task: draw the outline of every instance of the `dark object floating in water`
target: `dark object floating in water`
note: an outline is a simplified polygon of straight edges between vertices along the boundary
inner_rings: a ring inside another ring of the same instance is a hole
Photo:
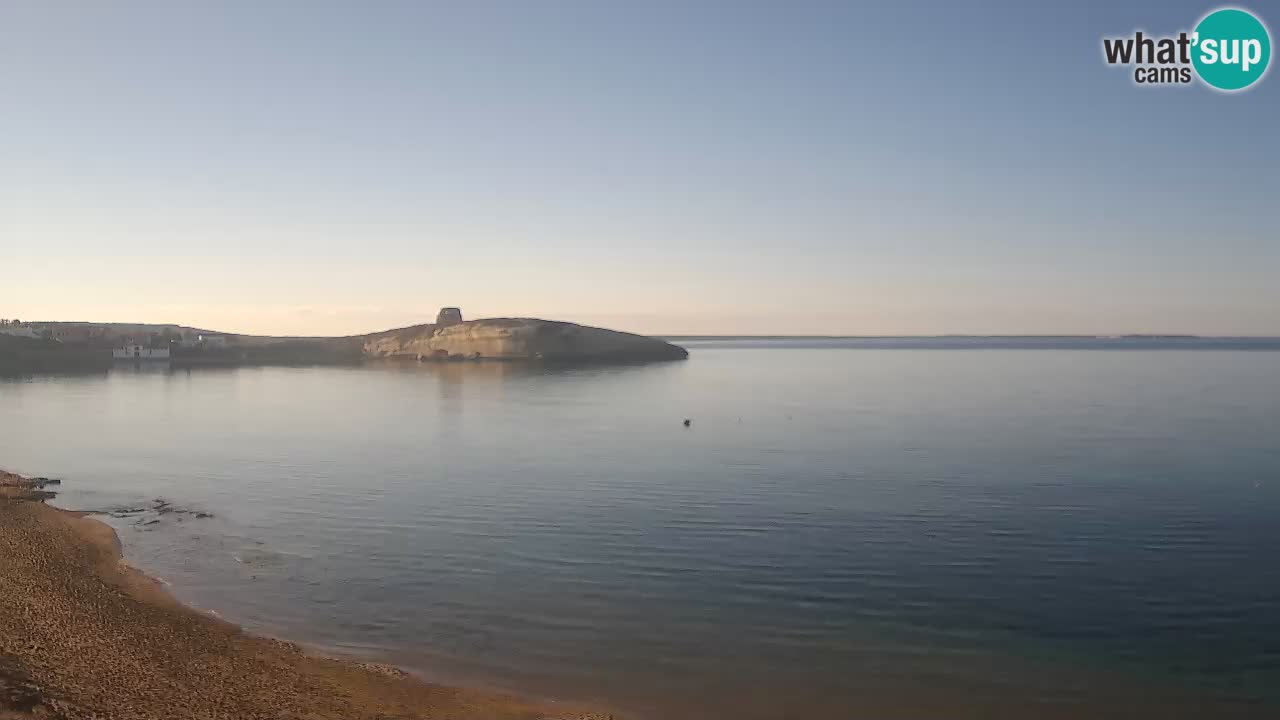
[[[691,425],[691,419],[686,418],[683,422],[684,427],[690,427]]]

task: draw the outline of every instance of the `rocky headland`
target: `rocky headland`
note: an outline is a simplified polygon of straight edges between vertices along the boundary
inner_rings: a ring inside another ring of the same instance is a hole
[[[439,322],[373,334],[362,337],[362,353],[368,357],[409,357],[420,360],[448,360],[471,359],[550,361],[571,362],[636,362],[686,359],[688,354],[685,349],[659,339],[628,333],[562,322],[523,318],[496,318],[469,321]]]
[[[113,358],[113,350],[123,344],[162,349],[163,360],[177,366],[353,364],[376,358],[404,358],[421,361],[491,360],[565,363],[633,363],[687,359],[688,351],[661,339],[567,322],[528,318],[494,318],[465,321],[459,308],[443,308],[434,322],[356,336],[332,337],[284,337],[225,334],[177,325],[146,325],[103,323],[34,323],[48,334],[31,338],[0,335],[0,374],[39,372],[99,372],[122,360]]]

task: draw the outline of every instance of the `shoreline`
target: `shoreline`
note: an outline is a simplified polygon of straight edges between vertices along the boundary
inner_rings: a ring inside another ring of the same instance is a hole
[[[0,472],[0,720],[23,718],[254,718],[405,718],[473,720],[603,720],[614,716],[575,705],[529,700],[504,693],[428,683],[395,666],[317,654],[294,642],[256,635],[216,616],[183,604],[158,580],[124,562],[121,541],[113,528],[87,513],[60,509],[44,502],[55,494],[43,488],[58,482]]]
[[[625,718],[792,717],[854,717],[900,718],[1095,717],[1260,717],[1265,705],[1230,701],[1158,682],[1119,678],[1102,668],[1043,683],[1064,668],[1045,665],[1029,673],[998,663],[980,683],[922,682],[882,677],[866,685],[866,696],[856,701],[788,698],[782,711],[761,713],[760,707],[779,708],[770,690],[735,689],[733,696],[717,695],[712,703],[663,688],[653,704],[629,688],[597,702],[564,702],[541,692],[542,684],[491,686],[463,675],[421,673],[370,657],[285,638],[298,636],[248,630],[210,610],[187,604],[171,593],[168,583],[124,561],[122,537],[94,511],[62,509],[48,503],[60,481],[24,477],[0,470],[0,720],[35,718],[74,720],[216,718],[230,720],[621,720]],[[560,697],[588,697],[561,688]],[[631,687],[663,687],[660,683],[637,683]]]

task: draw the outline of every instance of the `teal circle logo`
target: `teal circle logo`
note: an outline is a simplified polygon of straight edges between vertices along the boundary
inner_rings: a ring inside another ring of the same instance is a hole
[[[1234,8],[1225,8],[1214,11],[1201,20],[1195,29],[1192,41],[1194,46],[1192,61],[1198,75],[1207,84],[1220,90],[1233,91],[1244,89],[1258,81],[1266,73],[1271,53],[1271,41],[1267,29],[1259,19],[1249,12]]]

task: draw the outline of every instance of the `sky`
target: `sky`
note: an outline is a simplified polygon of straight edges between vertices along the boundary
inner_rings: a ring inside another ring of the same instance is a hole
[[[1250,91],[1226,95],[1201,86],[1137,87],[1129,70],[1103,63],[1101,38],[1188,30],[1216,4],[1177,1],[999,2],[527,2],[244,2],[0,0],[0,318],[166,322],[251,334],[349,334],[430,321],[441,305],[460,305],[467,317],[532,315],[653,334],[823,334],[828,335],[1193,333],[1280,336],[1280,78],[1274,70]],[[1245,3],[1278,33],[1280,1]]]

